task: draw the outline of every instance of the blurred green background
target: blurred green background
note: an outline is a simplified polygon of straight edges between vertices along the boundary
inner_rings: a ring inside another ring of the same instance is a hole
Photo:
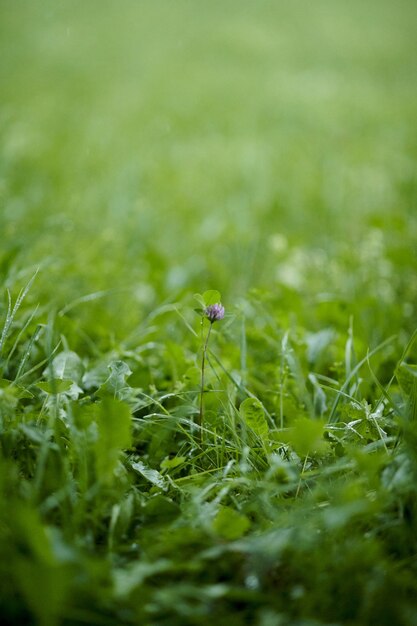
[[[312,319],[317,302],[346,302],[352,311],[359,300],[369,334],[378,326],[382,336],[389,326],[413,325],[417,291],[416,268],[417,46],[417,3],[412,0],[355,0],[348,2],[292,0],[160,1],[1,1],[0,31],[1,79],[0,128],[1,144],[1,275],[7,287],[16,288],[40,266],[34,299],[59,307],[69,305],[74,299],[102,290],[111,290],[111,296],[76,312],[87,323],[97,321],[98,306],[103,327],[112,322],[122,335],[155,306],[207,288],[220,288],[228,305],[252,289],[267,290],[295,309],[295,297],[305,301],[304,316]]]

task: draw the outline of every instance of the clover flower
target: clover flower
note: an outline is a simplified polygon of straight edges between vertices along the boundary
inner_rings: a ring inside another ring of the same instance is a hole
[[[207,306],[204,312],[205,316],[208,318],[211,323],[222,320],[224,318],[225,310],[221,303],[218,303]]]

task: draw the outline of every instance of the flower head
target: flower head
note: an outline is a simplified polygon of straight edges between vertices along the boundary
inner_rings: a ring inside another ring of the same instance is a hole
[[[211,323],[222,320],[224,318],[225,310],[221,303],[218,303],[207,306],[204,312],[205,316],[208,318]]]

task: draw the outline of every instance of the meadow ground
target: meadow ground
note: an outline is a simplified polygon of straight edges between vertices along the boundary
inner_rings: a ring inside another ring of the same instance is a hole
[[[291,1],[280,0],[74,1],[0,1],[0,280],[0,607],[2,624],[81,625],[217,626],[412,626],[417,623],[417,341],[416,337],[417,269],[417,5],[413,0]],[[195,310],[221,300],[227,315],[212,325]],[[200,396],[203,352],[205,357],[204,395]]]

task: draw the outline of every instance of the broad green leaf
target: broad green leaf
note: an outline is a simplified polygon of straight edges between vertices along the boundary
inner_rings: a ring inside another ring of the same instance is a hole
[[[17,582],[17,586],[31,612],[36,616],[36,623],[40,626],[56,626],[61,622],[59,618],[71,585],[70,572],[63,566],[49,566],[41,562],[36,562],[25,557],[18,555],[12,564],[10,570]]]
[[[52,370],[52,377],[63,380],[70,380],[74,382],[80,383],[84,372],[84,368],[80,357],[73,351],[66,350],[58,354],[53,360],[51,366],[45,369],[44,373],[46,376],[50,376]]]
[[[16,409],[20,395],[18,391],[17,387],[12,386],[10,382],[3,379],[0,382],[0,421],[2,416],[7,414],[11,416]]]
[[[203,298],[204,306],[206,307],[211,305],[216,304],[221,302],[221,295],[219,291],[215,290],[209,290],[203,293]]]
[[[26,437],[30,440],[35,443],[40,444],[45,440],[45,436],[43,431],[39,429],[28,425],[23,423],[19,425],[19,430],[24,433]]]
[[[267,438],[269,431],[268,425],[265,417],[265,413],[261,402],[255,398],[247,398],[241,403],[239,411],[241,417],[245,424],[258,436],[263,439]]]
[[[162,461],[160,465],[161,469],[166,470],[173,469],[181,465],[185,462],[186,458],[182,456],[178,456],[180,457],[175,457],[171,458],[171,459],[167,457]]]
[[[212,524],[212,528],[215,533],[221,537],[228,540],[234,540],[239,538],[246,533],[250,526],[250,521],[246,516],[229,507],[222,507],[215,517]]]
[[[140,587],[148,577],[163,573],[173,568],[173,563],[167,559],[159,559],[154,562],[145,562],[141,561],[132,563],[127,566],[114,570],[113,575],[116,597],[123,599],[131,593],[136,587]]]
[[[25,552],[38,562],[44,564],[49,567],[53,567],[57,562],[52,549],[51,541],[41,520],[37,511],[34,509],[22,504],[16,508],[14,519],[15,531],[20,543],[25,547]]]
[[[79,429],[84,431],[94,422],[96,421],[97,414],[99,405],[93,404],[89,404],[85,406],[81,405],[80,403],[74,402],[72,406],[72,414],[75,426]]]
[[[206,305],[205,304],[204,297],[202,294],[196,293],[195,293],[193,297],[197,301],[201,308],[199,309],[195,309],[198,311],[203,311]]]
[[[417,365],[404,363],[402,363],[396,368],[395,373],[402,391],[408,398],[406,410],[407,418],[410,420],[417,420]]]
[[[314,420],[307,418],[301,418],[295,421],[294,426],[280,434],[282,441],[289,443],[299,456],[304,457],[309,454],[326,451],[328,444],[324,441],[323,436],[325,425],[325,421],[321,420]]]
[[[199,367],[195,366],[188,368],[185,372],[183,376],[184,380],[190,385],[196,385],[200,383],[201,373],[201,371]]]
[[[33,398],[33,394],[26,389],[22,386],[15,383],[7,379],[0,379],[0,395],[3,393],[10,394],[14,396],[18,399],[29,398]]]
[[[147,467],[143,462],[139,461],[140,462],[132,462],[131,465],[132,468],[139,473],[150,482],[161,489],[166,490],[167,488],[166,482],[163,476],[156,470]]]
[[[152,522],[160,521],[165,524],[167,521],[175,519],[180,514],[181,510],[177,504],[169,498],[160,494],[156,494],[148,499],[144,507],[145,516]]]
[[[380,439],[380,431],[376,425],[375,420],[368,418],[364,418],[356,423],[354,426],[354,430],[368,442],[375,441]]]
[[[94,388],[100,388],[108,380],[109,376],[109,371],[107,363],[101,362],[94,367],[86,371],[83,376],[82,382],[83,388],[88,390]]]
[[[108,367],[110,374],[108,378],[98,391],[98,396],[105,396],[106,394],[117,395],[122,390],[129,387],[127,379],[132,373],[132,372],[128,365],[123,360],[117,360],[110,363]]]
[[[121,450],[131,445],[131,413],[128,405],[116,399],[108,398],[104,398],[99,404],[95,405],[95,416],[98,428],[98,436],[95,445],[97,475],[99,480],[105,483],[110,482],[119,458]]]
[[[16,557],[10,565],[10,574],[15,578],[17,587],[41,626],[46,626],[58,624],[57,618],[59,614],[70,586],[70,574],[67,568],[61,562],[67,559],[68,551],[60,563],[61,549],[54,550],[54,536],[43,523],[35,510],[23,505],[16,508],[14,518],[14,533],[20,547]]]
[[[37,383],[36,386],[44,392],[50,395],[60,394],[69,391],[73,384],[72,380],[67,380],[55,379],[50,381]]]
[[[395,370],[395,374],[397,378],[399,384],[404,394],[409,395],[415,378],[417,377],[417,365],[408,364],[404,363],[400,363]]]
[[[315,333],[308,333],[305,339],[307,346],[307,358],[310,363],[315,363],[318,359],[324,350],[328,347],[330,343],[334,340],[335,334],[334,330],[330,328],[326,328]]]

